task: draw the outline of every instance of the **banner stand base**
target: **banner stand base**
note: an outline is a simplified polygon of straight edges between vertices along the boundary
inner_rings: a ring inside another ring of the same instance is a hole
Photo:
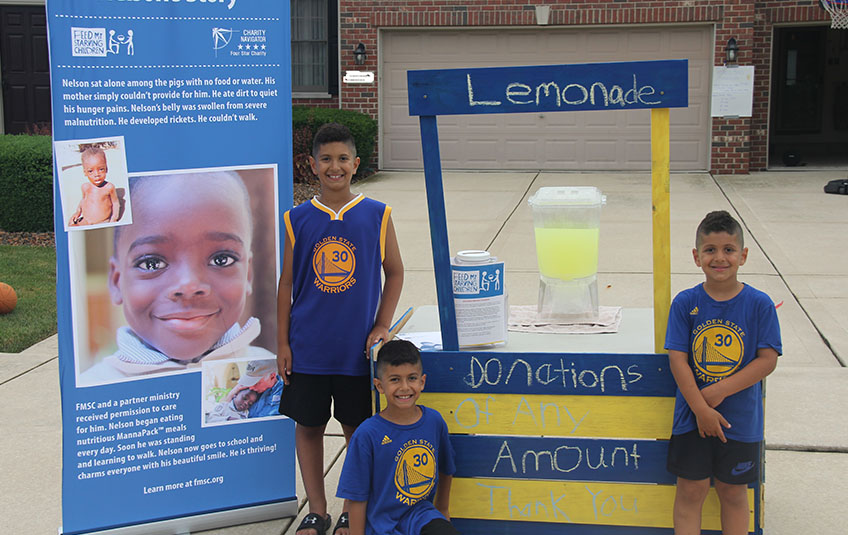
[[[296,499],[282,502],[255,506],[184,517],[155,522],[138,524],[111,529],[88,532],[74,532],[78,534],[93,535],[188,535],[195,532],[228,527],[242,524],[258,522],[287,517],[293,517],[297,515],[298,503]],[[64,535],[61,526],[57,534]]]

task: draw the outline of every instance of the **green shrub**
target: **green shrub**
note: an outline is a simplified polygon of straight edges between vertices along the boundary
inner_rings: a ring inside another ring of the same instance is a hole
[[[294,181],[301,182],[312,176],[311,170],[308,165],[304,165],[304,155],[309,155],[311,151],[312,140],[317,129],[325,123],[334,122],[342,124],[348,127],[352,133],[360,160],[360,164],[357,176],[363,175],[369,171],[377,134],[377,122],[367,114],[359,112],[334,108],[313,108],[301,106],[294,106],[292,114],[292,120],[294,163]]]
[[[53,230],[53,181],[51,137],[40,135],[0,135],[0,229],[11,232],[19,231],[38,232]]]

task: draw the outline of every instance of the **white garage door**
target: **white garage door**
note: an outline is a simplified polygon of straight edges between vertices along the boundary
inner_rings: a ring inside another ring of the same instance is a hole
[[[684,58],[689,60],[689,107],[671,110],[671,168],[677,170],[707,170],[709,157],[710,119],[709,93],[713,51],[713,30],[711,26],[666,27],[610,28],[459,30],[401,31],[389,30],[381,32],[382,68],[381,72],[380,165],[382,169],[419,169],[423,168],[418,118],[408,116],[406,70],[631,61]],[[442,164],[445,169],[650,170],[650,110],[502,114],[438,117]]]

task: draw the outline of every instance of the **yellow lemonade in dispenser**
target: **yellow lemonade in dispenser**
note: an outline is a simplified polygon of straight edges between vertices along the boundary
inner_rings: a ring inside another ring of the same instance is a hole
[[[539,268],[542,275],[549,278],[565,280],[570,280],[589,277],[597,273],[598,261],[598,250],[599,228],[535,228],[535,238]]]
[[[528,201],[532,208],[537,259],[540,273],[540,281],[537,314],[539,318],[550,319],[565,323],[598,320],[598,302],[597,279],[600,212],[606,199],[596,187],[541,187]]]

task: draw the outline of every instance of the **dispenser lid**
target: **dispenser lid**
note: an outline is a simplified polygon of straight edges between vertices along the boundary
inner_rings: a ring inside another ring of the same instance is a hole
[[[485,263],[489,262],[491,258],[491,254],[487,251],[483,250],[464,250],[462,251],[458,251],[455,258],[460,263],[474,264]]]
[[[601,205],[606,203],[606,196],[601,194],[601,191],[595,187],[540,187],[528,201],[531,206],[538,206]]]

